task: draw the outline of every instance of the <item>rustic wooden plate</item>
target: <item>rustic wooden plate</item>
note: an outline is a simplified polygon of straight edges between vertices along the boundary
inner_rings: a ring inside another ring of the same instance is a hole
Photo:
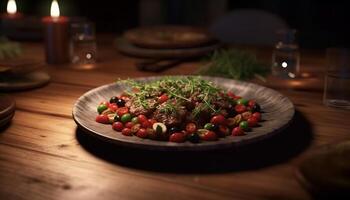
[[[123,38],[119,38],[115,40],[115,45],[119,52],[123,53],[127,55],[132,56],[144,58],[166,59],[179,58],[189,58],[202,56],[206,55],[220,47],[220,43],[216,42],[212,43],[209,43],[208,45],[182,49],[150,49],[137,46],[130,43],[124,39]]]
[[[263,110],[263,121],[260,127],[255,128],[245,136],[220,138],[218,141],[210,142],[205,142],[194,144],[189,142],[181,143],[175,143],[146,139],[142,139],[135,136],[131,137],[123,135],[111,129],[111,125],[105,125],[94,122],[97,115],[96,108],[99,102],[107,100],[112,96],[120,94],[126,89],[125,85],[118,83],[113,83],[96,88],[86,93],[78,99],[73,108],[73,117],[78,126],[86,132],[105,140],[111,142],[121,145],[138,148],[157,150],[186,151],[192,151],[209,150],[234,147],[265,139],[279,132],[289,125],[294,115],[294,107],[291,101],[286,97],[274,90],[254,84],[245,82],[215,77],[202,77],[213,82],[213,83],[226,89],[234,91],[238,95],[250,99],[257,99]],[[162,77],[150,77],[146,78],[140,78],[135,80],[147,82],[161,78]]]
[[[129,30],[125,32],[123,36],[131,43],[138,46],[146,48],[157,49],[187,48],[203,45],[212,41],[213,39],[209,32],[204,29],[196,27],[188,26],[165,25],[161,26],[157,26],[141,27]]]

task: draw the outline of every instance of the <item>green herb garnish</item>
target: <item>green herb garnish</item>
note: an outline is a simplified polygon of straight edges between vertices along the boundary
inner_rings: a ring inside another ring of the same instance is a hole
[[[125,93],[130,96],[133,103],[146,109],[152,107],[159,108],[160,111],[168,114],[175,114],[185,106],[189,104],[196,104],[191,112],[192,116],[196,118],[202,112],[218,113],[221,109],[216,107],[211,103],[226,98],[222,89],[215,86],[210,82],[203,79],[197,76],[191,77],[168,77],[147,83],[139,82],[130,79],[120,81],[130,87]],[[160,104],[152,105],[149,103],[157,101],[159,96],[163,94],[168,94],[169,99],[161,105]]]
[[[198,74],[203,75],[214,76],[218,76],[240,80],[245,80],[253,78],[257,78],[265,82],[265,76],[270,72],[269,68],[262,64],[256,59],[255,55],[246,51],[239,50],[235,49],[222,49],[216,51],[210,56],[208,64],[199,69]]]

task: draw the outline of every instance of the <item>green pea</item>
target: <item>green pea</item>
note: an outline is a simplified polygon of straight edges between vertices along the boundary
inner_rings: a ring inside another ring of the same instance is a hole
[[[129,122],[131,119],[131,115],[129,113],[125,113],[127,114],[122,115],[121,120],[123,123]]]
[[[131,120],[132,123],[134,124],[138,124],[139,122],[138,121],[138,117],[133,117]]]
[[[248,130],[249,126],[247,121],[243,121],[239,123],[239,127],[243,129],[244,130]]]
[[[100,104],[97,108],[98,113],[100,114],[105,110],[107,109],[107,105],[103,104]]]
[[[237,102],[236,100],[237,104],[241,104],[246,106],[247,104],[248,106],[248,100],[246,99],[240,98],[242,99],[238,99]]]
[[[204,129],[211,130],[213,128],[213,124],[211,123],[207,123],[204,125]]]

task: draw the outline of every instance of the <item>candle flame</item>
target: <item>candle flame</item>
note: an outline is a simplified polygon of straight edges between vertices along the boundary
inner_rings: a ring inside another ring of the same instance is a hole
[[[7,4],[7,12],[10,14],[15,14],[17,12],[17,8],[15,0],[9,0]]]
[[[53,0],[51,6],[51,11],[50,9],[51,17],[58,17],[60,16],[60,12],[59,7],[57,0]]]

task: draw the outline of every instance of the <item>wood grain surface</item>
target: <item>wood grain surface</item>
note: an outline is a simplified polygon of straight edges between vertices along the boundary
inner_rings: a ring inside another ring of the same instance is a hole
[[[82,133],[77,127],[71,116],[73,104],[83,94],[93,88],[113,82],[118,78],[143,77],[158,75],[191,74],[198,68],[200,62],[189,62],[158,74],[137,71],[134,64],[140,60],[118,54],[111,43],[112,37],[101,35],[98,44],[100,61],[89,70],[77,70],[68,65],[46,67],[52,78],[50,84],[34,90],[11,93],[16,101],[17,110],[11,124],[1,129],[0,134],[0,199],[208,199],[311,199],[310,195],[298,182],[295,177],[295,169],[302,160],[314,150],[322,146],[350,140],[350,123],[346,123],[350,116],[350,111],[326,107],[322,103],[324,51],[301,51],[301,71],[312,74],[315,78],[293,81],[287,81],[269,77],[266,83],[254,81],[275,89],[290,99],[296,107],[295,119],[289,128],[266,141],[246,146],[234,151],[221,151],[194,153],[172,153],[130,149],[123,147],[118,147],[102,142]],[[23,43],[24,57],[44,61],[43,45],[39,43]],[[259,58],[268,62],[271,58],[271,50],[266,48],[249,47],[258,54]]]

